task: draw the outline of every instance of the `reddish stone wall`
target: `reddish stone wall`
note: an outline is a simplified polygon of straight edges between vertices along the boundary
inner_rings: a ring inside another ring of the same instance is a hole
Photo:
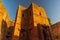
[[[52,30],[53,40],[60,40],[60,22],[58,22],[56,23],[51,26],[52,28]]]

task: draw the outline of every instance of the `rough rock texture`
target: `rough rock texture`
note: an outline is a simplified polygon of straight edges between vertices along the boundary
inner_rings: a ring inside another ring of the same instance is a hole
[[[58,22],[52,25],[52,32],[54,40],[60,40],[60,22]]]

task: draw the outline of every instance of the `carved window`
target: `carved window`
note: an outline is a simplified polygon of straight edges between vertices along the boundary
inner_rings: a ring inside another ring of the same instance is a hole
[[[22,17],[24,17],[24,14],[22,14]]]
[[[41,17],[41,12],[39,14]]]

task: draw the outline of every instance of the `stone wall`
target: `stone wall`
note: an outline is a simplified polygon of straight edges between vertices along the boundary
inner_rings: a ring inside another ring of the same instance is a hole
[[[52,30],[53,40],[60,40],[60,22],[56,23],[51,26],[52,28]]]

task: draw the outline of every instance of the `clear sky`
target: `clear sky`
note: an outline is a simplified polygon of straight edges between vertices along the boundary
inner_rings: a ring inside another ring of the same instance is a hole
[[[33,2],[43,7],[44,7],[48,17],[51,19],[52,23],[56,23],[56,22],[60,21],[60,0],[2,0],[3,3],[6,8],[7,9],[11,19],[15,19],[16,13],[18,6],[18,5],[22,5],[26,7],[30,7],[28,6]]]

